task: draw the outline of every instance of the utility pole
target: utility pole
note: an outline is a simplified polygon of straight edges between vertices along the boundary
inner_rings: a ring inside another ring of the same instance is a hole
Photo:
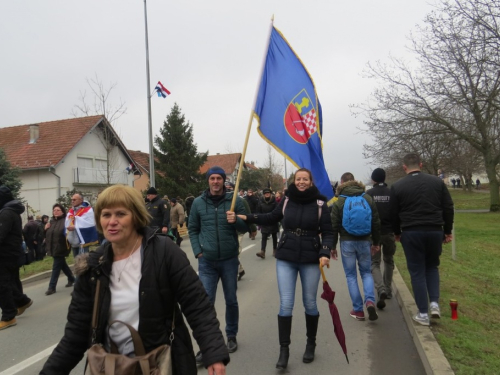
[[[149,178],[151,187],[155,187],[155,180],[154,157],[153,138],[152,125],[151,102],[150,76],[149,63],[149,51],[148,36],[147,13],[147,9],[146,0],[144,0],[144,7],[145,29],[145,36],[146,58],[146,64],[147,86],[147,94],[148,116],[148,126],[149,148]]]

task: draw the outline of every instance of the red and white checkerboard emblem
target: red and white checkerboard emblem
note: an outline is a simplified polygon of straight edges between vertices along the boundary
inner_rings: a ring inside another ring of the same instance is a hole
[[[309,139],[317,130],[317,118],[316,111],[313,105],[313,102],[310,98],[305,89],[303,89],[291,102],[288,106],[284,118],[284,125],[289,135],[297,142],[303,144],[307,143]]]

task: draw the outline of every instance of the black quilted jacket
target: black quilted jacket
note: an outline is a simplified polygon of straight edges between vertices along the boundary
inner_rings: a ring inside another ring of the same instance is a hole
[[[196,375],[197,371],[190,334],[182,317],[185,316],[201,349],[205,366],[218,362],[229,363],[229,356],[214,309],[196,273],[190,265],[185,253],[168,238],[161,235],[154,235],[151,229],[147,228],[142,246],[142,276],[139,288],[139,332],[147,352],[169,341],[173,314],[175,307],[175,337],[172,347],[173,370],[176,375]],[[101,280],[99,313],[96,342],[103,344],[110,304],[109,276],[113,256],[109,242],[86,257],[79,257],[76,267],[81,273],[76,283],[68,313],[68,320],[63,338],[45,364],[40,374],[68,374],[79,363],[87,349],[91,344],[91,320],[97,279]]]

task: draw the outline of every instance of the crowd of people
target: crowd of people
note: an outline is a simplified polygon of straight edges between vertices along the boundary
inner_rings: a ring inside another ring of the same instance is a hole
[[[296,284],[300,277],[306,330],[305,347],[302,362],[307,363],[314,361],[319,317],[317,298],[321,267],[329,267],[331,259],[341,259],[352,304],[351,317],[359,321],[379,319],[377,311],[386,308],[386,300],[393,297],[392,280],[396,242],[401,242],[406,258],[418,310],[412,319],[419,325],[430,326],[430,318],[440,318],[439,299],[439,259],[443,244],[452,241],[453,202],[442,179],[421,172],[422,164],[417,154],[407,154],[402,163],[407,176],[388,187],[384,169],[376,168],[371,175],[374,188],[368,189],[349,172],[344,173],[335,187],[335,196],[331,201],[320,193],[309,170],[301,167],[295,174],[294,180],[284,192],[273,192],[271,188],[241,190],[236,194],[223,169],[215,165],[206,172],[207,189],[196,197],[190,193],[186,199],[161,197],[154,187],[147,189],[146,200],[132,187],[115,185],[101,192],[94,209],[76,192],[69,210],[59,204],[53,205],[53,217],[41,217],[39,224],[31,217],[22,232],[20,215],[25,208],[4,185],[0,187],[0,304],[2,311],[0,330],[16,325],[16,317],[32,305],[33,301],[23,293],[17,262],[23,234],[28,247],[37,254],[38,246],[54,259],[47,295],[55,294],[60,270],[69,278],[66,287],[74,287],[64,336],[45,364],[41,374],[68,373],[78,364],[90,344],[101,344],[109,350],[111,339],[122,355],[133,355],[132,339],[126,327],[112,325],[108,341],[105,328],[115,320],[126,322],[139,332],[147,352],[165,343],[172,346],[174,374],[197,374],[196,364],[205,366],[210,374],[224,374],[231,354],[238,350],[239,307],[237,293],[237,283],[245,273],[240,260],[241,242],[246,232],[254,241],[259,228],[262,236],[258,258],[266,260],[267,242],[271,238],[279,298],[277,321],[279,351],[276,369],[286,369],[289,361]],[[181,248],[182,237],[177,229],[187,225],[192,250],[198,264],[198,276],[189,263]],[[220,329],[214,306],[220,280],[225,301],[225,340]],[[195,356],[184,316],[200,349]],[[75,274],[69,268],[65,258],[72,252],[75,256]],[[358,283],[358,269],[362,284],[362,294]]]

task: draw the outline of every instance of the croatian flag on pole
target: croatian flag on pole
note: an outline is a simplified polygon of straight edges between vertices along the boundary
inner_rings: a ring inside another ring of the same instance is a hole
[[[160,81],[159,80],[155,88],[155,89],[158,95],[158,97],[161,97],[166,98],[169,94],[170,96],[170,91],[166,89]]]

